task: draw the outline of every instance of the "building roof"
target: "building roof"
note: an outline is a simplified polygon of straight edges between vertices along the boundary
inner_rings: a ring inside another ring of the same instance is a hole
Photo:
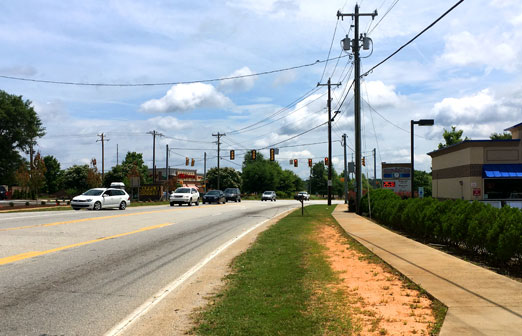
[[[509,139],[507,140],[465,140],[456,144],[452,145],[427,153],[429,155],[433,158],[434,157],[442,155],[456,151],[466,148],[473,147],[514,147],[519,146],[521,139]]]
[[[514,125],[505,129],[504,131],[508,131],[515,128],[522,127],[522,121],[521,123]]]

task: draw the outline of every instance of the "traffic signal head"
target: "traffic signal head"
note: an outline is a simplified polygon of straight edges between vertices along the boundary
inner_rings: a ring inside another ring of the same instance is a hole
[[[195,164],[195,160],[193,157],[191,161],[191,166],[194,166]]]
[[[256,160],[256,150],[252,150],[251,153],[252,156],[252,160]]]
[[[362,166],[365,166],[365,157],[362,157]]]
[[[308,163],[309,167],[312,167],[312,159],[308,159]]]
[[[190,165],[189,164],[189,159],[190,158],[186,157],[186,166]]]
[[[325,157],[324,162],[324,163],[327,167],[329,163],[328,157]]]
[[[275,161],[275,150],[274,148],[270,148],[270,161]]]
[[[235,158],[235,151],[234,150],[230,150],[230,160],[234,160]]]
[[[294,167],[298,167],[298,159],[294,159]]]

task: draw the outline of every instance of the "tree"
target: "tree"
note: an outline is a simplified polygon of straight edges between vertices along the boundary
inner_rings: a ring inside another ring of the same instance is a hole
[[[37,199],[39,192],[43,187],[45,183],[45,174],[47,170],[43,159],[41,156],[40,152],[37,152],[33,160],[33,166],[30,170],[30,181],[29,183],[30,187],[31,197]]]
[[[432,177],[431,173],[428,173],[424,171],[421,171],[415,170],[414,179],[414,190],[417,191],[419,186],[424,188],[424,195],[427,197],[432,195]]]
[[[257,193],[268,190],[272,190],[276,191],[279,185],[280,178],[282,173],[282,169],[278,163],[274,161],[265,160],[261,153],[257,153],[256,160],[252,160],[250,151],[245,155],[242,167],[243,190],[246,192]]]
[[[327,190],[328,176],[327,169],[322,161],[313,165],[312,169],[311,178],[310,182],[313,195],[314,194],[318,194],[323,195],[327,194]]]
[[[13,184],[15,180],[14,173],[20,165],[22,161],[19,151],[28,151],[30,147],[36,143],[36,139],[45,135],[45,130],[41,121],[31,105],[31,101],[27,100],[23,101],[22,96],[11,95],[0,89],[0,154],[0,182],[8,184]]]
[[[220,169],[220,188],[223,190],[227,188],[241,188],[242,184],[241,174],[233,168],[229,167],[225,167]],[[216,189],[217,187],[218,172],[217,167],[213,167],[207,171],[207,190]]]
[[[27,167],[27,161],[23,160],[22,161],[19,166],[15,173],[15,181],[22,189],[22,194],[23,194],[22,198],[25,198],[28,194],[30,182],[30,176],[29,171]]]
[[[60,164],[54,156],[48,155],[42,158],[45,164],[46,169],[45,176],[45,180],[44,191],[49,194],[53,194],[60,190],[61,184],[60,177],[61,179],[62,172],[60,168]]]
[[[507,140],[512,139],[512,134],[508,132],[503,132],[505,133],[493,133],[490,135],[490,139],[493,140]]]
[[[112,182],[123,182],[126,186],[130,186],[130,176],[140,176],[140,184],[148,184],[152,182],[152,178],[148,176],[148,167],[144,164],[143,155],[142,153],[132,152],[127,152],[124,161],[119,165],[117,165],[105,174],[103,184],[104,186],[109,187]]]
[[[96,159],[94,158],[92,159],[91,160],[91,165],[88,170],[87,173],[86,183],[89,188],[94,188],[102,186],[101,174],[99,172],[96,165]]]
[[[439,143],[438,148],[439,149],[440,149],[459,143],[463,141],[461,138],[463,133],[463,130],[456,130],[456,126],[451,126],[451,131],[444,129],[443,135],[444,141],[445,139],[445,144]],[[464,140],[470,140],[467,136]]]
[[[88,165],[74,165],[64,171],[63,176],[63,186],[69,196],[73,196],[82,193],[90,188],[87,178],[89,174],[90,169]]]

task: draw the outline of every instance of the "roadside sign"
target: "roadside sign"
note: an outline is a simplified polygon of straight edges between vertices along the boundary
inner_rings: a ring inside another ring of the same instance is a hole
[[[423,198],[424,196],[424,187],[418,187],[418,196],[419,198]]]

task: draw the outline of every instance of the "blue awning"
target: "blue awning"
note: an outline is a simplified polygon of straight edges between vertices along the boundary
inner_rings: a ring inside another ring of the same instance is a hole
[[[522,178],[522,164],[483,164],[483,178]]]

